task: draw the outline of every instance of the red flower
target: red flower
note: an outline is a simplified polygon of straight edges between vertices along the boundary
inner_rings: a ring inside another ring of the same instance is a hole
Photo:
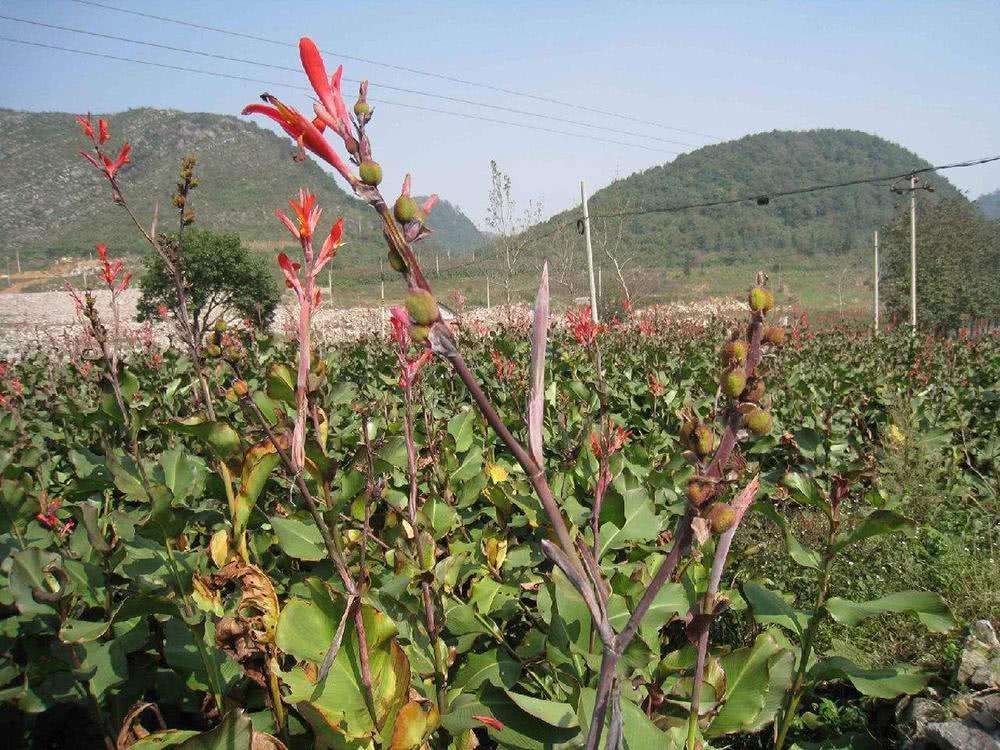
[[[656,373],[650,373],[648,377],[649,387],[651,394],[655,397],[660,396],[665,390],[665,386],[659,382]]]
[[[330,232],[321,249],[314,271],[314,276],[318,273],[326,263],[335,257],[337,249],[344,244],[342,239],[344,224],[344,220],[342,216],[331,228]]]
[[[502,731],[506,726],[500,721],[490,716],[478,715],[474,715],[472,718],[497,731]]]
[[[118,276],[124,268],[124,264],[121,259],[117,259],[109,261],[108,256],[108,250],[106,244],[97,244],[96,248],[102,267],[102,277],[105,283],[112,292],[116,294],[125,290],[128,286],[131,280],[132,276],[131,272],[126,272],[122,277],[120,281],[116,281]]]
[[[592,318],[589,306],[581,308],[568,310],[566,314],[567,323],[572,334],[579,344],[589,347],[595,342],[598,335],[606,330],[605,326],[595,323]]]
[[[514,362],[504,357],[497,350],[490,350],[490,356],[494,365],[497,378],[502,381],[506,381],[511,379],[515,366]]]
[[[620,451],[633,432],[616,425],[611,424],[610,420],[605,430],[603,444],[600,436],[596,433],[591,433],[591,446],[595,456],[600,457],[605,454],[608,457]]]
[[[322,120],[342,136],[349,135],[352,125],[341,91],[342,66],[338,66],[332,78],[328,78],[326,69],[320,53],[314,42],[307,37],[302,37],[299,44],[300,58],[304,70],[319,99],[323,109]]]
[[[411,325],[409,315],[404,307],[396,305],[390,308],[391,337],[403,351],[409,348],[411,342],[409,330]]]
[[[298,272],[301,267],[301,264],[293,262],[286,253],[282,252],[277,257],[278,263],[286,279],[286,286],[299,292],[301,291],[301,286],[298,277]]]
[[[289,204],[296,216],[298,222],[297,227],[280,209],[274,212],[293,236],[301,241],[311,239],[322,212],[321,208],[315,206],[315,196],[304,189],[299,190],[299,201],[289,200]]]
[[[333,166],[353,185],[356,180],[345,163],[323,136],[316,124],[303,116],[300,112],[286,105],[270,94],[261,95],[271,106],[256,104],[249,105],[242,110],[242,114],[263,114],[276,122],[293,138],[298,142],[300,147],[308,149]]]
[[[429,348],[425,348],[418,358],[411,360],[402,357],[401,365],[402,365],[399,381],[399,386],[403,388],[410,387],[415,383],[420,372],[433,356],[433,351]]]
[[[89,113],[86,117],[80,116],[76,116],[76,123],[80,126],[83,133],[87,138],[93,140],[94,138],[94,132],[92,122]]]
[[[79,151],[80,155],[86,159],[97,169],[104,172],[109,179],[113,179],[118,170],[125,164],[130,163],[130,158],[131,146],[126,141],[122,146],[117,157],[113,160],[104,153],[98,153],[100,161],[90,154],[84,151]]]

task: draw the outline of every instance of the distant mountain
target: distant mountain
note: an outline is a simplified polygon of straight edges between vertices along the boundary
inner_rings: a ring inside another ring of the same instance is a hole
[[[602,214],[637,211],[765,194],[769,192],[904,172],[930,165],[915,154],[878,136],[854,130],[823,129],[806,131],[774,131],[703,147],[662,166],[654,167],[617,181],[593,194],[588,205],[595,226],[619,235],[612,225],[623,220],[623,245],[626,253],[636,252],[646,265],[675,264],[706,253],[743,257],[773,251],[795,250],[807,253],[836,253],[868,245],[873,231],[891,220],[902,198],[889,190],[888,184],[874,184],[775,198],[765,205],[744,204],[648,214],[620,219],[600,219]],[[936,192],[921,199],[965,199],[942,175],[931,175]],[[576,209],[551,218],[544,224],[576,218]]]
[[[266,249],[289,240],[273,213],[303,186],[315,192],[327,218],[343,215],[347,221],[345,255],[371,261],[385,252],[381,229],[372,211],[344,190],[311,158],[300,164],[292,160],[294,148],[290,140],[235,116],[142,108],[110,115],[113,148],[125,137],[133,146],[133,162],[122,170],[122,183],[130,204],[147,225],[158,203],[160,228],[171,230],[175,224],[175,213],[170,201],[180,159],[188,153],[197,156],[200,185],[191,195],[197,227],[236,232],[251,246]],[[0,162],[0,254],[9,257],[19,248],[23,260],[48,261],[62,256],[89,253],[96,242],[106,242],[116,254],[145,250],[124,213],[110,202],[106,184],[77,153],[85,144],[71,113],[32,113],[0,109]],[[470,220],[444,199],[433,210],[427,224],[436,232],[424,243],[459,253],[471,251],[484,240]]]
[[[975,204],[984,215],[989,218],[1000,218],[1000,188],[990,193],[982,195],[974,201]]]

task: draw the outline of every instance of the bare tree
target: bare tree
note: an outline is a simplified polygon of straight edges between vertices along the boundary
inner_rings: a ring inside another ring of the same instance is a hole
[[[519,211],[516,201],[513,197],[510,176],[500,170],[495,160],[490,160],[491,184],[486,222],[494,234],[494,245],[495,255],[505,289],[506,303],[509,307],[512,302],[513,279],[519,268],[531,240],[526,230],[540,219],[541,207],[537,202],[531,201],[523,212]]]
[[[595,248],[604,254],[613,265],[615,276],[625,302],[632,304],[639,277],[639,271],[635,266],[639,255],[634,249],[630,249],[625,241],[626,233],[624,215],[629,207],[627,200],[620,195],[607,210],[607,215],[595,217],[592,221],[592,241]]]

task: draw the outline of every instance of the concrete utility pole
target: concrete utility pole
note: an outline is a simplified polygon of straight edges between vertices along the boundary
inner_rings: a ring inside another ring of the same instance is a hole
[[[910,185],[908,189],[900,188],[894,186],[890,188],[894,193],[901,194],[909,191],[911,202],[910,206],[911,232],[910,273],[910,320],[912,332],[916,333],[917,323],[917,296],[916,273],[916,198],[916,190],[925,190],[929,192],[934,192],[933,185],[918,185],[919,178],[914,174],[910,174]]]
[[[490,282],[488,274],[486,277],[486,304],[487,310],[491,309],[490,292]]]
[[[879,258],[878,231],[874,231],[874,330],[876,334],[879,332],[880,312],[879,289],[880,276],[879,267]]]
[[[593,323],[598,323],[597,294],[596,290],[592,248],[589,213],[585,184],[581,179],[580,187],[581,189],[581,198],[583,214],[584,234],[585,238],[591,303],[591,315]]]
[[[910,181],[911,215],[911,265],[910,269],[911,273],[910,285],[911,289],[911,328],[916,332],[917,322],[916,262],[916,201],[915,201],[917,177],[911,174]]]
[[[439,253],[435,253],[435,274],[436,276],[440,276],[439,258]]]
[[[380,257],[379,262],[380,292],[380,297],[383,308],[385,304],[385,289],[384,280],[383,261]]]

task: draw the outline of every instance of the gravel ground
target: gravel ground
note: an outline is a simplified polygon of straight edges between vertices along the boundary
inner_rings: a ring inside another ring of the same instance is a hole
[[[39,347],[63,349],[79,344],[80,327],[77,323],[73,301],[66,291],[0,294],[0,359],[17,357],[19,353]],[[317,340],[321,342],[352,340],[370,333],[384,333],[388,331],[388,311],[373,307],[341,308],[323,307],[316,314],[314,326]],[[727,298],[655,306],[638,311],[637,316],[663,321],[707,323],[712,317],[731,318],[745,315],[745,302]],[[520,305],[509,310],[499,307],[469,311],[463,318],[482,328],[496,325],[526,327],[531,318],[530,308]],[[133,320],[139,295],[138,290],[127,290],[121,297],[123,318],[134,335],[166,342],[169,327],[164,324],[156,324],[142,333],[140,325]],[[275,315],[274,330],[280,333],[293,331],[295,315],[292,308],[285,304]],[[95,292],[98,307],[107,326],[111,319],[110,292]]]

